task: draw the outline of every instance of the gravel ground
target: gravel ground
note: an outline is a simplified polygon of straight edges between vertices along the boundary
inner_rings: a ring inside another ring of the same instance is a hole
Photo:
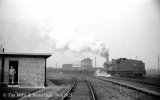
[[[122,87],[118,85],[111,83],[106,82],[96,79],[88,77],[87,78],[91,83],[92,84],[97,96],[98,100],[159,100],[158,98],[149,96],[143,93],[138,92],[134,90],[128,89],[124,87]]]
[[[0,96],[1,100],[13,100],[21,97],[26,94],[40,90],[40,88],[24,88],[10,87],[4,87],[2,88],[1,86],[0,91]]]
[[[114,78],[110,77],[106,77],[108,78],[104,77],[102,78],[111,79],[117,81],[118,80],[120,82],[126,83],[130,85],[136,86],[142,88],[143,88],[154,91],[159,92],[160,92],[160,87],[159,86],[155,86],[148,84],[143,83],[141,82],[137,82],[135,79],[135,81],[128,79],[129,80],[125,79],[127,80],[123,79],[125,80],[118,78],[116,78],[112,77]]]
[[[77,82],[75,89],[74,88],[73,92],[71,96],[71,99],[69,100],[90,100],[90,93],[89,88],[87,84],[84,80],[85,79],[79,78],[78,77]]]
[[[47,72],[47,78],[50,82],[50,84],[52,84],[56,85],[59,89],[60,90],[55,91],[55,95],[54,96],[47,99],[48,100],[60,100],[71,87],[72,86],[75,75],[70,74],[66,74],[59,72],[53,73],[49,72],[48,74]]]

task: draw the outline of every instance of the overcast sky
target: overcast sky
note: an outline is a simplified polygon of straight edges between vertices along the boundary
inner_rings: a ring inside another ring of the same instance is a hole
[[[96,48],[99,48],[99,44],[105,45],[105,48],[109,49],[110,60],[123,57],[124,58],[135,59],[142,60],[146,64],[146,68],[157,68],[157,57],[160,52],[160,0],[0,0],[0,44],[2,44],[6,52],[48,52],[52,53],[52,57],[48,58],[48,66],[52,66],[55,67],[56,61],[60,67],[64,63],[71,63],[79,61],[86,57],[89,57],[94,60],[95,55],[97,58],[97,66],[102,67],[105,60],[104,58],[93,52],[80,52],[91,43],[97,43]]]

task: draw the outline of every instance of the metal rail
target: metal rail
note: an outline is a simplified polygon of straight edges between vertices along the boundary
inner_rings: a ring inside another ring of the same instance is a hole
[[[156,86],[160,87],[160,84],[153,83],[143,80],[136,79],[124,78],[120,78],[114,77],[112,78],[117,79],[122,80],[120,79],[130,81],[135,81],[143,83],[150,85]]]
[[[72,97],[68,96],[68,95],[72,93],[74,89],[77,82],[77,81],[76,77],[72,86],[68,92],[66,93],[65,94],[62,98],[61,100],[67,100]],[[84,80],[86,84],[87,82],[87,84],[89,88],[91,99],[92,100],[96,100],[95,94],[92,86],[91,83],[82,77]]]
[[[72,96],[68,96],[72,94],[71,93],[75,87],[77,80],[75,77],[74,82],[72,86],[66,94],[65,92],[65,94],[62,98],[61,100],[67,100]]]
[[[160,93],[153,91],[142,88],[141,88],[131,85],[124,83],[119,82],[111,80],[112,79],[108,79],[104,78],[106,79],[100,77],[90,76],[88,77],[90,77],[102,80],[103,81],[105,81],[117,84],[121,86],[122,86],[132,89],[143,92],[144,93],[155,96],[159,98],[160,98]]]
[[[91,95],[92,99],[91,97],[91,100],[96,100],[96,97],[92,86],[90,82],[83,78],[87,84],[89,88]]]

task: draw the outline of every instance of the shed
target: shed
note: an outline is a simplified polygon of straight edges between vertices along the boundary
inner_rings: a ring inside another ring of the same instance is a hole
[[[72,70],[73,69],[73,65],[71,64],[63,64],[62,67],[63,70]]]
[[[5,86],[10,87],[10,86],[19,87],[33,87],[38,88],[38,87],[42,88],[46,86],[46,59],[52,55],[49,53],[11,53],[4,52],[0,53],[0,80],[1,86]]]

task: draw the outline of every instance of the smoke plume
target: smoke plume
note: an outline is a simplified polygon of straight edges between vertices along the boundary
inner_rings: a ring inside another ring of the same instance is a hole
[[[72,31],[74,32],[68,31],[69,32],[65,31],[66,32],[60,31],[56,31],[54,28],[54,24],[52,23],[55,23],[51,21],[54,21],[50,19],[48,20],[46,22],[46,20],[41,23],[40,26],[41,31],[41,35],[43,38],[46,34],[48,38],[49,36],[52,42],[54,41],[55,43],[55,49],[59,51],[59,50],[62,51],[68,51],[66,50],[76,53],[83,53],[90,52],[94,54],[97,54],[105,58],[108,56],[108,47],[107,49],[104,43],[93,36],[91,35],[86,34],[88,33],[82,33],[77,30],[78,31]]]

